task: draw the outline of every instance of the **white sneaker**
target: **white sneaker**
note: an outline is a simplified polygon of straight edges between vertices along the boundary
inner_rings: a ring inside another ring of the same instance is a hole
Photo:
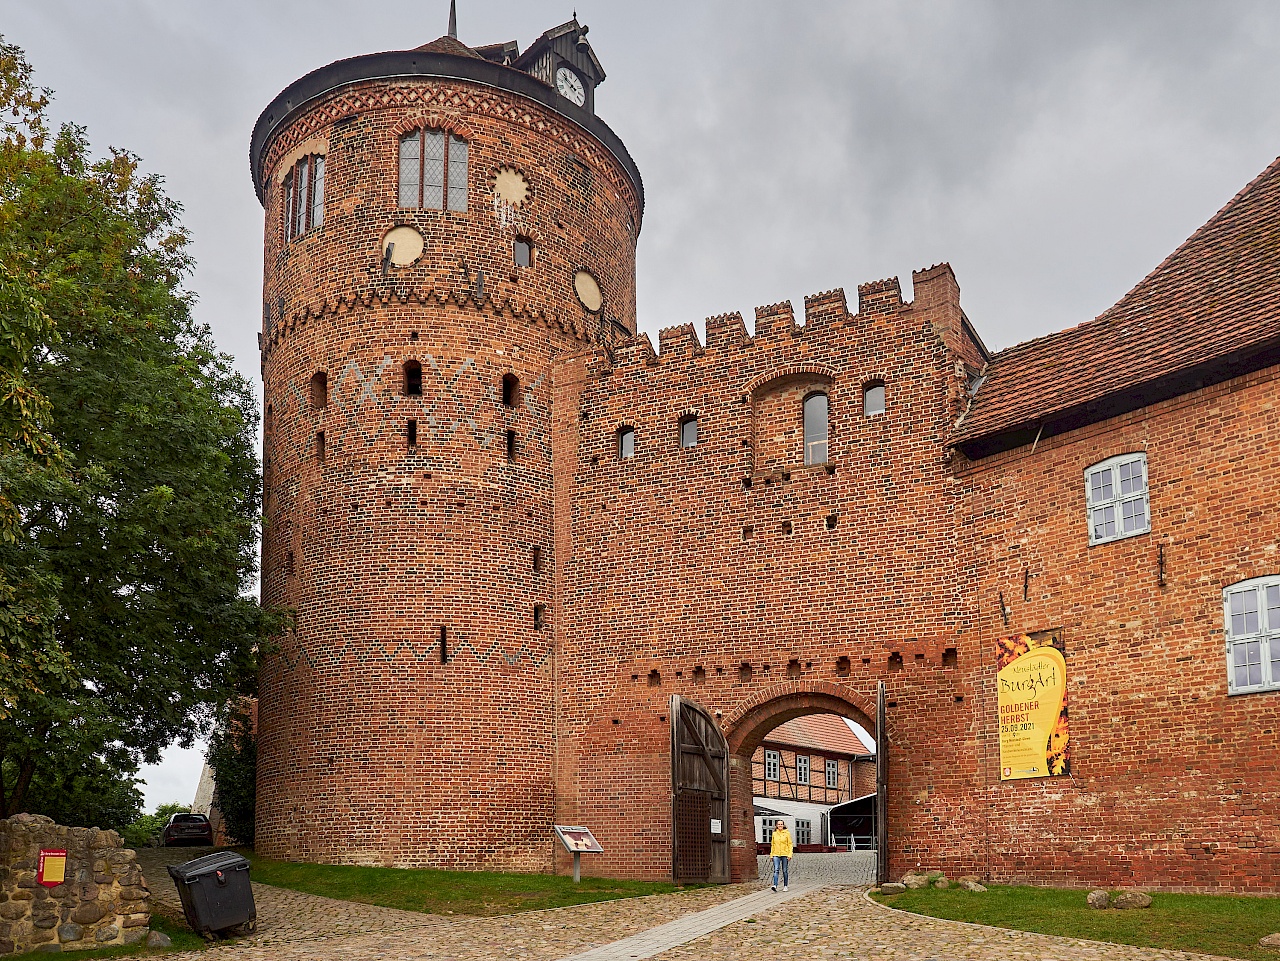
[[[784,893],[788,891],[788,886],[784,884],[782,889]]]

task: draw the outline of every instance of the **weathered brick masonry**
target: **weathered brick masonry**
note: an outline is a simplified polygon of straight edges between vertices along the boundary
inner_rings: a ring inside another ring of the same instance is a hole
[[[919,864],[1002,879],[1262,890],[1280,867],[1280,773],[1273,755],[1280,692],[1227,696],[1221,590],[1248,577],[1278,574],[1277,368],[1267,345],[1217,365],[1212,336],[1193,358],[1151,347],[1113,384],[1088,379],[1105,350],[1080,346],[1098,327],[990,357],[961,310],[958,283],[946,264],[915,272],[910,302],[895,279],[807,298],[801,324],[787,304],[758,309],[751,337],[737,314],[708,319],[704,345],[690,324],[636,338],[634,250],[644,208],[638,171],[607,126],[548,87],[556,49],[589,81],[594,60],[574,21],[545,35],[522,57],[513,44],[473,51],[449,37],[421,49],[343,61],[303,78],[273,101],[254,132],[253,173],[266,211],[263,358],[266,405],[263,601],[297,609],[296,627],[263,662],[260,703],[259,848],[270,857],[548,871],[568,863],[553,845],[552,822],[589,824],[607,852],[583,861],[587,872],[658,879],[672,874],[670,695],[677,692],[710,711],[728,738],[734,876],[754,875],[750,756],[773,727],[807,712],[839,712],[873,730],[876,682],[888,683],[891,859],[895,872]],[[1001,782],[996,748],[995,640],[1052,627],[1066,636],[1073,750],[1071,777]],[[398,207],[398,142],[413,128],[445,129],[468,143],[466,212]],[[1114,455],[1147,453],[1152,532],[1089,547],[1083,470]],[[285,177],[309,156],[325,156],[324,223],[291,240],[285,235]],[[1194,247],[1165,273],[1205,272],[1219,317],[1276,266],[1240,268]],[[829,453],[806,467],[800,405],[815,390],[829,396]],[[393,226],[413,226],[425,240],[423,257],[403,267],[384,259],[383,239]],[[1142,309],[1173,318],[1193,294],[1159,288],[1157,271]],[[1225,232],[1276,231],[1275,203]],[[1178,327],[1126,320],[1164,344],[1179,342]],[[884,385],[885,413],[864,415],[864,390]],[[582,269],[599,281],[602,307],[573,286]],[[517,203],[498,184],[513,171],[529,189]],[[421,364],[421,395],[406,391],[405,363]],[[533,244],[532,265],[513,266],[515,239]],[[1059,404],[1055,376],[1088,388]],[[697,418],[697,446],[681,446],[681,421]],[[1147,381],[1164,386],[1122,403],[1114,398]],[[634,457],[619,457],[619,430],[633,430]],[[1249,316],[1273,329],[1278,310],[1265,304]]]

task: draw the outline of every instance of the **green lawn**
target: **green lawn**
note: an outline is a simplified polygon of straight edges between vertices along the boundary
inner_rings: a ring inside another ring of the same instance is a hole
[[[1280,949],[1259,947],[1258,941],[1264,936],[1280,931],[1280,898],[1152,893],[1153,903],[1149,910],[1097,910],[1086,907],[1084,890],[993,886],[985,893],[975,894],[957,888],[909,890],[899,895],[875,896],[883,904],[918,914],[1034,932],[1125,944],[1205,953],[1255,961],[1280,961]]]
[[[251,860],[251,877],[254,881],[337,899],[432,914],[495,915],[678,891],[674,883],[625,881],[584,877],[579,885],[570,877],[549,875],[321,865],[260,859],[247,849],[236,849]]]

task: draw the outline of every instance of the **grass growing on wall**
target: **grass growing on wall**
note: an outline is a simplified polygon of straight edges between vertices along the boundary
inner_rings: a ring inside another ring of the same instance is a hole
[[[423,913],[488,916],[678,891],[677,885],[669,882],[645,882],[584,877],[578,885],[569,876],[307,864],[259,859],[246,849],[237,849],[251,860],[252,881],[337,899]]]
[[[1257,944],[1265,936],[1280,931],[1280,898],[1152,893],[1153,904],[1149,909],[1099,910],[1086,907],[1086,890],[993,886],[985,893],[971,893],[958,888],[909,890],[899,895],[876,895],[876,900],[888,906],[923,915],[1039,933],[1148,947],[1203,953],[1253,961],[1278,961],[1280,951]]]

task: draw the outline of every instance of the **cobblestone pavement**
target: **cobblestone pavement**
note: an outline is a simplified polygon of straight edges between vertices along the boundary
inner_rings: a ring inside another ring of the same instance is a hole
[[[876,855],[874,850],[836,853],[800,853],[791,858],[790,875],[792,881],[819,881],[830,884],[848,884],[869,886],[875,883]],[[772,874],[772,858],[766,854],[757,857],[760,880],[770,879]]]

